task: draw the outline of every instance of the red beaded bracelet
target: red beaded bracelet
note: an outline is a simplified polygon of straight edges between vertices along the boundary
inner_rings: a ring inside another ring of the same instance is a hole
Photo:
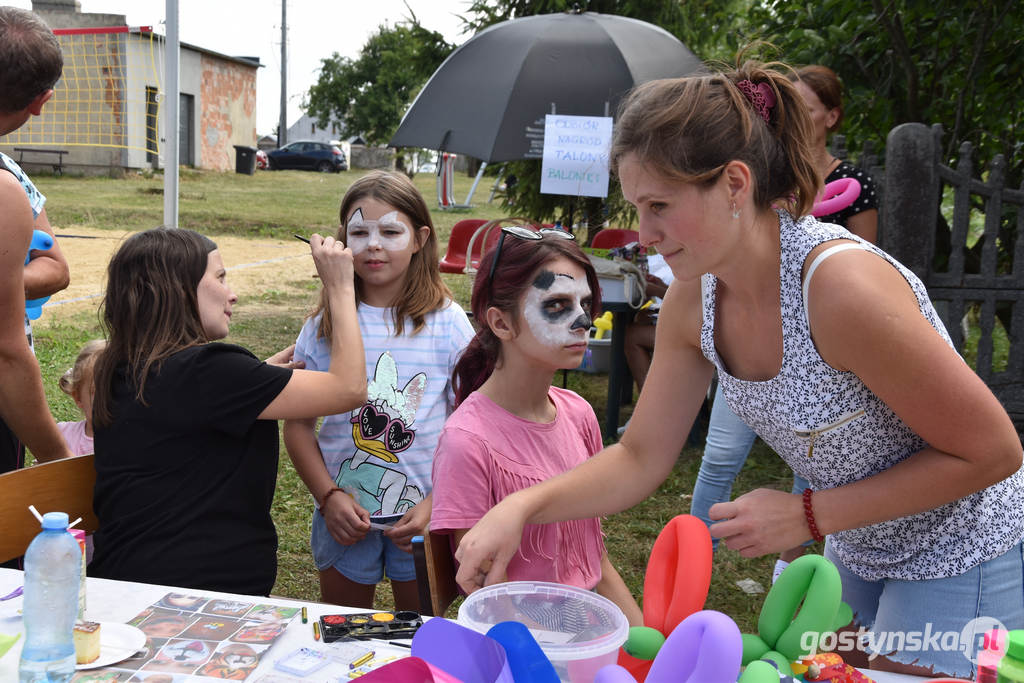
[[[345,491],[339,487],[334,487],[326,492],[323,497],[320,503],[319,510],[322,517],[323,515],[323,509],[327,502],[329,497],[333,494],[340,491],[343,492]]]
[[[817,542],[823,542],[824,538],[818,529],[814,517],[811,500],[813,492],[810,488],[805,488],[803,492],[803,504],[805,516],[809,529],[813,538]]]

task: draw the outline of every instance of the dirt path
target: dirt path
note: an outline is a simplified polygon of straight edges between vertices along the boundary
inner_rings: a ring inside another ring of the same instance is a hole
[[[296,240],[287,241],[268,238],[248,238],[220,236],[216,240],[228,271],[228,281],[242,300],[253,298],[268,290],[288,291],[296,288],[288,284],[311,278],[316,273],[308,246]],[[58,320],[70,314],[85,310],[96,310],[104,289],[108,261],[124,239],[133,233],[110,230],[92,229],[77,226],[66,229],[55,227],[59,243],[69,263],[71,278],[69,287],[53,296],[47,304],[41,322]]]

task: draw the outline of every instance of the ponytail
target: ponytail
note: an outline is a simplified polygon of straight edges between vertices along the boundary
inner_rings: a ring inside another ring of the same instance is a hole
[[[454,368],[452,380],[455,393],[455,407],[459,406],[469,395],[478,389],[492,373],[496,364],[500,348],[500,341],[485,323],[476,333],[462,353]]]

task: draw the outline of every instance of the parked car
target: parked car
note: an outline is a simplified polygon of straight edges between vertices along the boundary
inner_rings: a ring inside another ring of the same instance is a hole
[[[264,150],[257,150],[256,155],[256,167],[259,169],[268,169],[268,156]]]
[[[348,169],[347,161],[344,154],[340,148],[322,142],[310,141],[298,141],[287,144],[283,147],[267,152],[269,169],[297,169],[314,170],[322,172],[336,172],[343,171]]]
[[[437,168],[436,163],[431,161],[428,161],[421,164],[418,170],[419,173],[430,174],[436,173]]]

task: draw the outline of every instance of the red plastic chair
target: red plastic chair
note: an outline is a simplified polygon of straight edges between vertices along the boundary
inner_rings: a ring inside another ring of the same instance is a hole
[[[464,273],[471,275],[475,275],[484,254],[490,249],[496,245],[501,235],[502,221],[491,221],[479,227],[470,239],[470,244],[469,248],[472,252],[472,257],[470,261],[466,266]]]
[[[466,251],[471,238],[478,228],[487,222],[485,219],[464,219],[459,221],[453,226],[445,254],[440,263],[440,272],[451,273],[465,273]],[[475,253],[473,257],[476,262],[480,261],[481,253],[478,249],[474,248]]]
[[[591,247],[594,248],[609,249],[623,246],[630,243],[639,241],[639,234],[637,231],[622,229],[608,228],[604,228],[597,233],[592,240]]]

